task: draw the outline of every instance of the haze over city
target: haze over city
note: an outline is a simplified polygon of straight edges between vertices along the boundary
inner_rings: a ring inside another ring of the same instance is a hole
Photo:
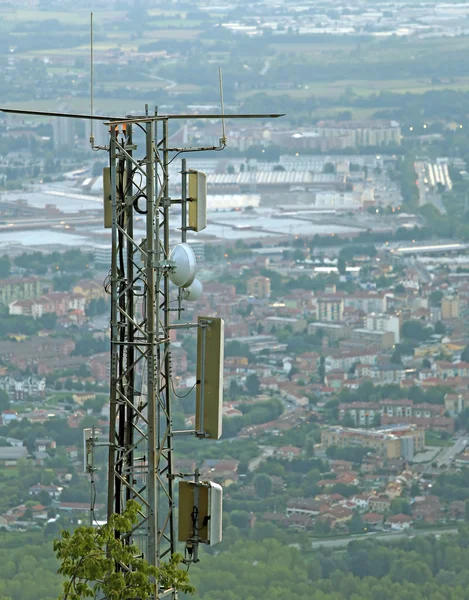
[[[199,598],[203,600],[375,600],[463,600],[468,597],[469,491],[469,3],[456,1],[342,2],[267,0],[210,3],[148,0],[0,0],[0,509],[0,600],[49,600],[53,598]]]

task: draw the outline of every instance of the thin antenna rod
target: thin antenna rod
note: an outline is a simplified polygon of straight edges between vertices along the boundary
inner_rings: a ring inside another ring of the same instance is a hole
[[[225,122],[224,117],[224,105],[223,90],[222,69],[220,65],[219,68],[219,76],[220,98],[221,105],[222,123],[222,132],[221,145],[224,146],[226,145]]]
[[[94,105],[93,98],[94,92],[93,88],[94,80],[94,58],[93,35],[93,11],[90,14],[90,114],[92,118],[94,114]],[[90,121],[90,142],[91,146],[94,146],[94,129],[93,118]]]
[[[0,107],[1,112],[17,114],[40,116],[98,120],[103,121],[107,124],[136,123],[145,123],[149,121],[161,121],[177,119],[178,120],[193,120],[197,119],[214,120],[222,118],[220,114],[175,114],[151,116],[145,115],[133,117],[123,117],[96,115],[67,113],[21,109],[15,108]],[[233,114],[229,113],[224,115],[224,119],[262,119],[267,118],[272,119],[285,116],[285,113],[261,114]]]

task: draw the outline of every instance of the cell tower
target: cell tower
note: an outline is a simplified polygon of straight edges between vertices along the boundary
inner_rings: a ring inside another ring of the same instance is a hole
[[[6,109],[1,111],[22,114],[97,120],[104,122],[109,129],[109,146],[93,148],[108,152],[109,166],[104,169],[104,226],[112,229],[112,262],[105,289],[111,294],[110,422],[108,465],[108,514],[124,512],[128,500],[137,500],[141,506],[139,522],[125,541],[137,544],[150,564],[156,566],[169,559],[176,550],[177,540],[185,544],[187,562],[197,562],[199,543],[214,544],[221,541],[221,487],[212,482],[201,481],[198,469],[193,473],[175,473],[173,459],[173,445],[178,436],[187,435],[216,439],[220,438],[223,379],[223,320],[218,318],[200,317],[193,323],[181,323],[185,302],[198,299],[203,285],[195,278],[196,264],[194,252],[186,242],[187,230],[200,231],[206,227],[206,178],[204,173],[188,169],[185,158],[181,162],[181,196],[174,198],[170,194],[169,165],[179,153],[208,150],[221,150],[227,145],[223,128],[219,146],[173,148],[169,146],[169,123],[173,120],[263,118],[278,118],[278,114],[247,114],[225,115],[221,114],[203,115],[159,115],[157,109],[151,116],[146,108],[145,115],[120,118],[103,116]],[[196,420],[194,430],[174,431],[172,424],[172,402],[171,329],[197,329]],[[91,474],[94,470],[93,447],[99,444],[94,432],[85,439],[86,453],[91,455],[86,467]],[[170,247],[170,220],[172,216],[178,220],[181,241]],[[155,581],[154,599],[178,597],[174,589],[164,589]],[[175,479],[179,479],[179,503],[176,520]],[[145,143],[139,148],[135,140],[143,133]],[[145,233],[137,235],[136,218],[140,230],[143,220]]]

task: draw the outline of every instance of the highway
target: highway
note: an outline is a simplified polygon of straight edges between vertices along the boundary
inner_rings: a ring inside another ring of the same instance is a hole
[[[312,548],[317,549],[321,547],[345,547],[352,541],[369,540],[373,540],[385,543],[391,543],[400,539],[411,537],[417,535],[421,536],[438,535],[455,535],[459,532],[455,526],[442,529],[416,530],[411,530],[410,534],[406,532],[372,533],[350,536],[345,538],[313,540],[312,543]]]
[[[40,229],[61,228],[65,230],[72,228],[70,227],[87,226],[97,224],[102,224],[103,220],[102,216],[91,215],[87,216],[83,215],[74,216],[70,215],[61,215],[57,217],[48,217],[22,218],[16,219],[10,218],[8,222],[4,222],[0,223],[0,232],[22,231],[29,230]]]
[[[459,438],[452,446],[444,448],[438,456],[436,461],[438,466],[444,465],[450,465],[454,458],[463,451],[466,446],[468,442],[467,438],[463,436]]]

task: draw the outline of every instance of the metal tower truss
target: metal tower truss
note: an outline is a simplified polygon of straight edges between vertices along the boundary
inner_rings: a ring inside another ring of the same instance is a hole
[[[168,191],[168,121],[148,120],[143,126],[145,137],[145,153],[138,157],[132,134],[133,123],[112,124],[109,149],[112,216],[112,259],[110,279],[111,307],[110,449],[109,456],[108,513],[121,513],[129,499],[135,499],[142,505],[140,519],[131,536],[150,564],[158,565],[161,560],[170,558],[174,551],[172,432],[170,392],[171,361],[169,338],[170,315],[169,258],[169,215],[170,201]],[[136,239],[134,231],[136,215],[145,221],[146,240]],[[159,598],[174,593],[170,590],[159,594]],[[162,127],[161,138],[157,139],[157,127]]]
[[[109,443],[98,442],[94,432],[85,431],[85,468],[91,475],[95,470],[92,453],[94,446],[109,446],[107,515],[124,512],[128,500],[136,500],[140,505],[139,521],[124,541],[136,544],[150,565],[157,566],[171,558],[176,545],[174,482],[176,477],[193,479],[193,485],[182,486],[183,523],[179,528],[179,535],[190,555],[186,562],[198,562],[198,543],[216,544],[221,540],[221,488],[212,482],[200,481],[198,468],[193,474],[175,474],[173,468],[173,441],[175,435],[192,435],[217,439],[221,434],[222,349],[223,328],[221,319],[199,317],[196,323],[171,323],[171,313],[180,320],[183,300],[196,300],[202,285],[191,277],[192,289],[175,276],[179,262],[170,252],[170,210],[172,205],[180,205],[181,247],[187,251],[188,208],[193,202],[192,229],[198,231],[206,227],[205,192],[198,196],[197,181],[205,186],[205,174],[199,173],[192,197],[188,197],[188,179],[198,172],[188,170],[183,158],[181,172],[181,198],[171,199],[169,192],[169,154],[223,149],[226,145],[224,119],[278,118],[280,114],[224,114],[222,101],[222,115],[184,115],[148,115],[124,118],[0,108],[5,113],[105,121],[110,131],[109,146],[95,146],[93,135],[89,139],[94,150],[106,150],[110,159],[104,174],[104,226],[112,228],[112,263],[105,287],[111,298],[110,422]],[[171,416],[171,360],[170,329],[196,327],[201,334],[196,410],[199,414],[196,430],[173,432]],[[222,119],[222,135],[219,146],[168,148],[169,120]],[[163,589],[156,581],[152,600],[178,597],[175,589]],[[179,290],[170,301],[170,279]],[[139,149],[135,141],[143,132],[144,142]],[[210,360],[205,360],[205,346],[211,351]]]

